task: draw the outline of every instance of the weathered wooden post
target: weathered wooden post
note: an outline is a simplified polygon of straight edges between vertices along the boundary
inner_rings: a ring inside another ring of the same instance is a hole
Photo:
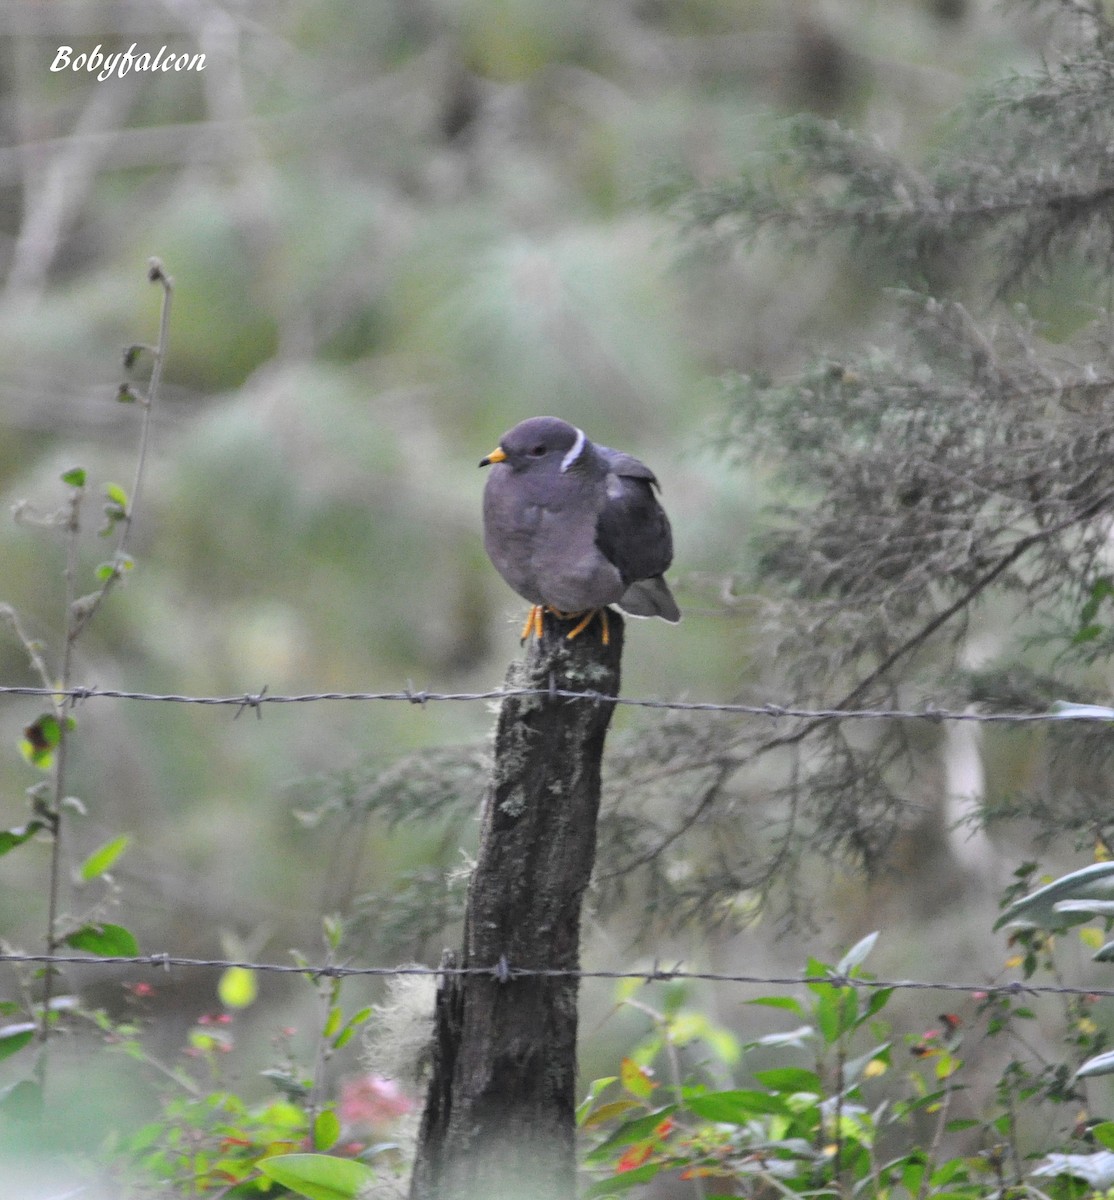
[[[469,886],[461,967],[497,968],[490,974],[442,976],[438,990],[433,1047],[433,1067],[410,1190],[411,1200],[572,1200],[575,1194],[574,1124],[578,982],[575,977],[513,977],[514,968],[578,970],[581,900],[593,869],[603,746],[613,707],[610,703],[533,696],[505,698],[497,721],[492,778],[487,792],[479,856]],[[507,687],[618,694],[624,629],[621,616],[608,612],[609,645],[602,645],[599,622],[571,642],[551,619],[543,641],[532,641],[525,662],[511,664]]]

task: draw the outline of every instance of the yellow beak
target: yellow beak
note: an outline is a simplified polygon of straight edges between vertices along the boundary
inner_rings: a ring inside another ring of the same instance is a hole
[[[507,456],[501,447],[496,447],[493,451],[480,461],[479,466],[482,467],[505,461]]]

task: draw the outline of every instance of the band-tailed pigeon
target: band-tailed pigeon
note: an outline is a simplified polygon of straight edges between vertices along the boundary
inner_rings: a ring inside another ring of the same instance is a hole
[[[614,603],[632,615],[678,621],[681,613],[662,575],[673,559],[670,524],[654,493],[659,484],[650,469],[634,457],[590,442],[581,430],[562,420],[546,416],[527,419],[508,431],[480,466],[493,466],[484,490],[484,544],[490,559],[508,584],[533,605],[521,637],[542,633],[543,609],[565,619],[575,616],[583,618],[567,636],[573,639],[600,613],[605,644],[608,639],[606,606]]]

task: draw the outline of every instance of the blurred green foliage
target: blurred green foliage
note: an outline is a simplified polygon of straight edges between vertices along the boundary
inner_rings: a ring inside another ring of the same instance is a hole
[[[630,630],[626,694],[728,698],[754,682],[753,648],[765,635],[757,607],[737,604],[736,585],[752,564],[749,534],[769,484],[763,464],[729,468],[712,448],[724,397],[707,381],[734,368],[776,374],[797,368],[820,339],[839,339],[875,317],[870,261],[823,250],[791,260],[758,235],[749,256],[681,247],[675,224],[648,201],[673,176],[720,179],[766,132],[769,112],[838,114],[900,152],[921,156],[962,89],[1036,60],[1041,18],[960,1],[814,5],[730,0],[546,3],[541,0],[398,0],[351,7],[317,0],[220,6],[13,0],[0,36],[0,271],[0,486],[5,508],[25,499],[45,513],[63,504],[59,474],[80,463],[94,488],[130,476],[139,421],[133,407],[115,404],[122,346],[155,338],[155,306],[142,281],[148,255],[159,254],[177,283],[170,353],[131,550],[137,565],[81,639],[73,678],[98,686],[199,694],[393,689],[484,690],[498,683],[516,647],[521,606],[487,566],[480,544],[478,460],[517,419],[553,411],[653,465],[677,532],[676,584],[687,618],[676,631],[647,623]],[[346,823],[294,819],[333,799],[320,776],[483,738],[491,718],[483,705],[324,704],[268,707],[265,712],[103,701],[78,706],[70,778],[89,815],[70,824],[64,848],[69,867],[124,831],[135,840],[114,874],[143,949],[215,954],[229,932],[277,955],[312,936],[323,909],[353,910],[407,889],[417,872],[456,870],[475,830],[456,821],[419,825],[407,811],[359,811]],[[0,522],[0,600],[15,606],[57,670],[63,609],[63,546],[56,530]],[[121,48],[203,48],[206,71],[109,79],[47,69],[57,46]],[[12,946],[36,948],[44,927],[46,859],[26,845],[0,871],[0,935]],[[9,696],[0,712],[0,828],[20,825],[34,773],[16,747],[42,705]],[[370,961],[419,952],[383,923],[364,921]],[[0,679],[35,683],[17,640],[0,638]],[[213,1001],[210,983],[198,979],[165,1002],[192,1014]],[[82,545],[83,587],[104,555],[91,521]],[[616,734],[652,725],[658,714],[621,713]],[[280,1013],[295,1003],[278,988],[260,1001]]]

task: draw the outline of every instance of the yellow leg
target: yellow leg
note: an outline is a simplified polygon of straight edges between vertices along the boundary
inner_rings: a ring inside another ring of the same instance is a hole
[[[543,609],[541,605],[533,605],[529,611],[520,636],[520,641],[524,643],[533,635],[540,640],[543,634]]]
[[[609,645],[609,627],[606,608],[589,609],[582,615],[581,619],[577,624],[566,636],[568,640],[572,640],[585,630],[598,614],[601,622],[601,639],[604,646]],[[569,614],[570,617],[578,614]]]
[[[520,636],[520,641],[524,643],[532,636],[536,636],[540,641],[543,636],[544,624],[544,613],[548,612],[562,621],[578,621],[566,636],[566,640],[573,640],[587,629],[594,618],[598,615],[601,623],[601,641],[605,646],[610,644],[609,622],[606,608],[598,608],[574,612],[560,610],[550,606],[533,605],[529,611]]]

